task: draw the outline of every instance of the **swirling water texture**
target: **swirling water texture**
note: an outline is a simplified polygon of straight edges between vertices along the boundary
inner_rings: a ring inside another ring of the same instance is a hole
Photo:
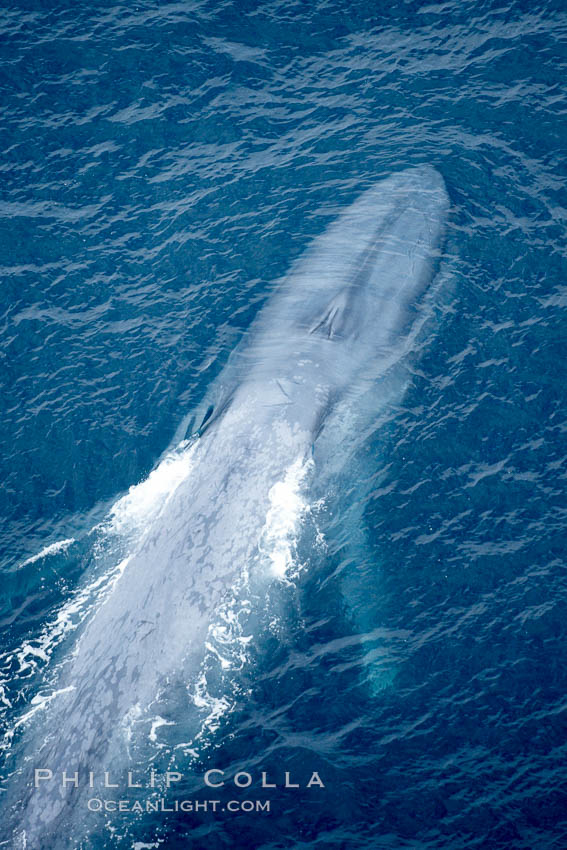
[[[170,442],[185,412],[197,403],[270,292],[272,284],[337,211],[373,182],[411,164],[432,163],[444,174],[453,206],[448,242],[458,261],[446,314],[392,423],[370,446],[378,472],[364,511],[374,559],[361,567],[361,585],[369,587],[380,570],[380,598],[369,596],[365,619],[381,629],[399,668],[395,686],[369,704],[348,698],[349,649],[335,641],[333,619],[318,628],[328,599],[319,573],[305,583],[304,622],[313,624],[291,667],[284,651],[275,654],[255,695],[260,734],[253,737],[244,720],[227,752],[245,760],[252,740],[269,755],[275,737],[291,763],[303,750],[325,760],[332,790],[311,810],[288,800],[268,825],[257,818],[212,824],[191,846],[251,846],[564,848],[567,840],[567,793],[565,700],[564,449],[565,166],[563,156],[567,17],[561,3],[273,2],[92,4],[59,2],[7,4],[0,13],[0,78],[2,107],[0,225],[2,408],[2,626],[7,646],[33,634],[62,600],[36,563],[14,569],[44,545],[90,528],[116,496],[145,476]],[[65,580],[61,596],[77,578],[53,567]]]

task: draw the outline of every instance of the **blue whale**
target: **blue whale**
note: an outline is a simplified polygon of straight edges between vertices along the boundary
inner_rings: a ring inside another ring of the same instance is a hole
[[[30,730],[21,782],[27,786],[6,803],[11,845],[34,850],[57,850],[78,845],[88,827],[85,812],[89,773],[129,765],[124,719],[145,711],[168,680],[182,670],[199,669],[212,615],[247,564],[254,559],[273,500],[274,488],[292,469],[317,456],[318,444],[330,455],[334,447],[324,431],[337,412],[356,405],[365,390],[391,374],[409,357],[422,316],[420,308],[438,268],[449,201],[442,177],[431,167],[421,166],[396,173],[369,188],[315,240],[270,297],[210,391],[191,429],[190,472],[175,488],[125,564],[119,579],[87,624],[61,675],[60,690]],[[36,789],[32,767],[44,771]]]

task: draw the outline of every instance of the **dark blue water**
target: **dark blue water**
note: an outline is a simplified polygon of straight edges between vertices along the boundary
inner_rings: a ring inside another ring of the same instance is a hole
[[[18,720],[56,685],[56,659],[72,649],[73,631],[96,603],[96,578],[104,579],[152,517],[164,489],[137,490],[111,514],[124,535],[99,557],[97,526],[130,487],[143,481],[176,439],[183,419],[198,403],[271,291],[271,285],[339,210],[377,180],[412,164],[431,163],[444,175],[452,205],[446,248],[454,264],[438,327],[385,427],[363,437],[371,485],[353,479],[341,510],[364,492],[364,556],[333,545],[281,593],[278,629],[260,621],[245,656],[208,695],[209,723],[185,766],[200,777],[207,768],[266,770],[280,781],[287,769],[303,784],[318,770],[326,788],[275,789],[270,813],[154,815],[97,821],[84,847],[249,848],[565,848],[567,844],[567,580],[565,570],[565,341],[566,169],[564,155],[567,18],[564,2],[280,2],[51,3],[6,3],[0,12],[1,168],[0,200],[1,336],[0,596],[2,711],[6,788],[17,765]],[[218,792],[219,799],[267,797],[255,790]],[[357,586],[355,605],[345,598],[345,587]]]

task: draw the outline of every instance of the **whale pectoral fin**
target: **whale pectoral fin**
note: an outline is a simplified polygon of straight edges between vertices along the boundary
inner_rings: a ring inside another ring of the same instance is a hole
[[[309,334],[320,333],[330,339],[336,336],[340,336],[344,335],[347,329],[348,321],[348,295],[346,289],[342,289],[327,305],[320,320],[310,328]]]
[[[379,572],[369,554],[368,542],[364,531],[354,528],[350,535],[351,539],[343,554],[343,561],[350,566],[342,572],[341,589],[345,610],[345,615],[350,623],[353,633],[358,639],[361,681],[370,697],[380,697],[383,692],[395,685],[397,670],[396,659],[391,647],[392,640],[388,629],[380,626],[383,621],[383,613],[379,590]]]

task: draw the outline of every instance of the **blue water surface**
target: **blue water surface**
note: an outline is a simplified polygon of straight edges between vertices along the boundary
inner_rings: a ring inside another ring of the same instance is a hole
[[[123,839],[101,819],[84,848],[362,848],[506,848],[567,848],[567,580],[565,572],[565,265],[567,226],[565,140],[567,15],[562,0],[402,2],[244,0],[118,3],[6,2],[0,11],[1,160],[0,215],[1,328],[0,663],[6,783],[10,784],[18,722],[54,672],[43,636],[95,571],[91,532],[128,488],[143,481],[180,434],[182,420],[199,402],[288,266],[340,210],[380,178],[415,164],[433,164],[446,180],[452,206],[446,248],[452,264],[435,335],[412,369],[411,384],[382,429],[361,436],[371,482],[353,480],[338,509],[338,523],[362,492],[365,557],[347,551],[340,534],[288,593],[286,628],[258,627],[247,661],[234,675],[232,709],[218,720],[191,770],[294,772],[302,783],[318,770],[326,788],[274,791],[271,812],[146,816]],[[360,589],[354,606],[344,597],[355,584]]]

